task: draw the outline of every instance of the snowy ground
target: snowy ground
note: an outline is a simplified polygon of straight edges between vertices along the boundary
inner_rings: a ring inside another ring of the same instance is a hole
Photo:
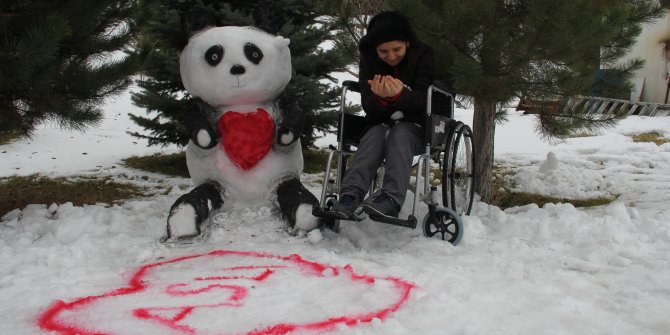
[[[38,204],[6,214],[0,223],[0,333],[13,334],[147,334],[427,334],[670,334],[670,144],[635,143],[624,135],[655,130],[670,136],[670,118],[630,117],[613,130],[596,136],[551,143],[541,142],[533,132],[533,117],[514,114],[496,133],[496,159],[502,164],[520,167],[515,179],[519,189],[568,197],[620,195],[612,205],[580,210],[568,204],[532,205],[505,210],[477,202],[472,215],[465,218],[465,235],[458,246],[423,237],[421,232],[372,222],[344,223],[340,235],[326,231],[322,236],[288,237],[274,211],[266,207],[236,210],[215,215],[211,237],[199,243],[177,247],[160,244],[170,204],[190,187],[190,181],[125,168],[119,164],[121,157],[178,149],[149,147],[124,132],[136,128],[125,116],[127,112],[143,113],[123,98],[108,106],[106,119],[100,127],[82,134],[41,127],[32,140],[0,145],[0,176],[39,174],[51,176],[99,175],[167,191],[164,195],[127,201],[120,205],[73,206],[69,204]],[[319,175],[303,175],[313,193],[320,192]],[[457,117],[469,122],[472,111],[460,110]]]

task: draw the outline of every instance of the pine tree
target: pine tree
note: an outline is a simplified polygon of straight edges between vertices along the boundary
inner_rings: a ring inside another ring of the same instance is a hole
[[[170,143],[186,145],[189,140],[183,125],[183,106],[192,98],[185,93],[180,79],[178,60],[181,51],[188,41],[179,21],[184,13],[196,7],[204,8],[214,16],[217,25],[236,25],[240,26],[255,25],[268,31],[289,38],[294,74],[284,93],[287,101],[296,103],[306,114],[306,125],[301,138],[304,148],[310,147],[321,133],[329,132],[336,121],[339,90],[328,85],[328,81],[336,81],[329,74],[335,71],[342,71],[347,61],[333,50],[322,50],[319,45],[330,38],[330,24],[321,20],[320,14],[315,11],[315,1],[310,0],[244,1],[188,0],[182,1],[150,0],[151,10],[154,14],[141,37],[144,52],[149,55],[144,71],[145,78],[138,84],[143,90],[133,96],[135,104],[146,109],[150,116],[131,115],[132,119],[147,130],[148,134],[134,133],[132,135],[148,139],[150,144],[164,145]]]
[[[617,66],[616,63],[633,45],[642,25],[660,16],[662,8],[657,0],[576,0],[566,1],[544,0],[388,0],[389,5],[406,13],[413,22],[421,38],[435,49],[441,70],[452,75],[456,92],[472,98],[474,109],[474,145],[477,158],[476,172],[479,178],[476,188],[485,203],[491,200],[493,152],[496,110],[514,98],[525,95],[541,100],[561,98],[592,91],[593,77],[600,66],[615,68],[619,76],[625,76],[641,66],[641,60]],[[539,114],[538,129],[561,136],[576,128],[594,128],[612,125],[623,117],[622,113],[603,118],[595,118],[578,111],[574,113],[560,108],[557,113],[549,114],[546,110]]]
[[[52,121],[64,128],[81,130],[100,121],[103,112],[99,108],[106,98],[121,92],[131,83],[129,76],[136,73],[139,62],[135,56],[123,57],[121,51],[129,45],[141,13],[136,0],[115,0],[99,1],[77,0],[37,0],[33,1],[3,0],[0,6],[0,132],[19,131],[28,135],[43,121]]]
[[[384,0],[322,0],[317,2],[320,9],[327,17],[335,29],[333,37],[334,50],[342,55],[343,58],[347,59],[349,64],[354,66],[356,70],[352,70],[352,74],[357,75],[357,69],[359,64],[360,55],[358,47],[361,38],[365,35],[368,22],[375,14],[388,8]]]

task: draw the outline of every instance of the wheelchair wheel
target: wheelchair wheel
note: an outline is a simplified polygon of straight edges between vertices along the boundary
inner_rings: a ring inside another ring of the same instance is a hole
[[[444,206],[450,208],[460,215],[469,215],[471,211],[474,198],[474,175],[475,158],[472,139],[472,132],[470,127],[458,121],[454,126],[449,137],[444,156],[442,171],[442,177],[443,183],[442,188],[443,202]]]
[[[459,215],[452,210],[442,207],[437,207],[426,215],[423,222],[423,232],[425,237],[438,237],[455,245],[459,243],[463,235],[463,224]]]

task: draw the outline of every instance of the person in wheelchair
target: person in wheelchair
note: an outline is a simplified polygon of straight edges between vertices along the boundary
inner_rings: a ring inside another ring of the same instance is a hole
[[[330,215],[342,219],[350,219],[362,201],[369,188],[378,168],[385,160],[385,170],[381,189],[363,203],[363,210],[373,219],[377,217],[398,217],[408,189],[413,156],[423,153],[422,141],[424,134],[426,103],[426,93],[434,78],[435,66],[434,54],[431,47],[420,42],[415,35],[407,19],[397,11],[382,11],[371,19],[366,34],[359,43],[360,58],[359,79],[362,106],[365,113],[365,128],[352,163],[343,178],[338,202],[333,205]]]

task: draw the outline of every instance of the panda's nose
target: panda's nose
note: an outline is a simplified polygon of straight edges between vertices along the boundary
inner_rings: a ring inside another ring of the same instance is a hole
[[[230,72],[233,75],[240,75],[245,73],[245,69],[244,66],[236,64],[231,67]]]

